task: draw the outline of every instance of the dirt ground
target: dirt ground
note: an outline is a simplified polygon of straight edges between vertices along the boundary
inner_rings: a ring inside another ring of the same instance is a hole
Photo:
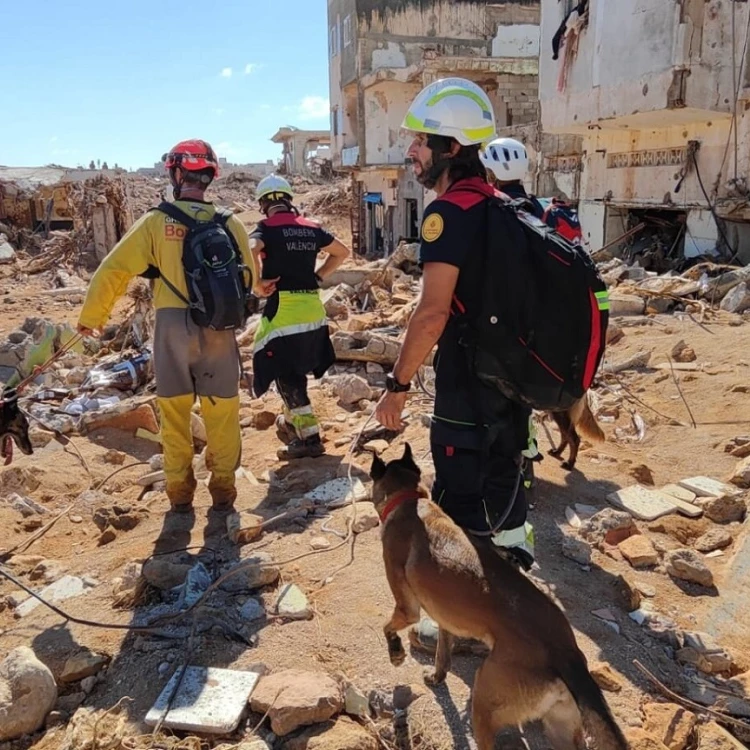
[[[531,496],[539,567],[534,573],[558,598],[574,626],[579,644],[590,661],[607,661],[622,677],[623,689],[605,695],[622,726],[641,725],[640,704],[659,693],[633,664],[636,659],[679,693],[687,678],[664,644],[628,617],[615,580],[620,573],[653,592],[653,607],[685,630],[710,631],[723,590],[731,589],[730,566],[748,531],[738,523],[729,527],[734,543],[723,555],[705,560],[716,578],[716,591],[678,585],[661,571],[635,571],[621,556],[594,551],[591,569],[585,569],[560,554],[566,507],[578,503],[607,508],[606,494],[634,483],[633,473],[644,464],[652,472],[656,487],[699,474],[726,480],[738,461],[723,450],[731,438],[750,433],[750,325],[737,316],[714,312],[702,323],[688,316],[664,315],[624,319],[624,337],[608,350],[608,362],[616,362],[645,349],[652,352],[650,367],[601,378],[595,392],[605,400],[617,394],[619,417],[602,423],[608,441],[597,446],[584,445],[573,473],[548,456],[537,468],[538,484]],[[282,582],[295,582],[308,596],[315,610],[312,620],[285,622],[272,618],[255,627],[255,645],[246,647],[213,632],[202,636],[190,663],[242,669],[261,662],[274,671],[290,667],[341,673],[363,690],[420,682],[429,658],[413,651],[401,669],[390,665],[381,626],[390,615],[392,601],[383,570],[378,529],[356,536],[353,562],[339,571],[349,559],[349,547],[322,526],[344,532],[346,509],[333,511],[330,519],[302,519],[275,527],[256,542],[240,547],[230,544],[221,525],[206,512],[210,503],[206,487],[200,486],[194,519],[169,521],[164,493],[149,493],[144,500],[134,481],[149,468],[140,466],[120,472],[102,487],[109,500],[147,509],[139,525],[103,547],[89,507],[75,507],[24,553],[59,562],[68,574],[91,576],[100,584],[60,606],[70,615],[125,627],[134,620],[134,610],[114,608],[111,583],[129,562],[145,560],[155,553],[191,547],[210,549],[222,565],[262,550],[281,562],[311,551],[311,538],[325,536],[333,547],[282,567]],[[84,704],[107,710],[127,695],[128,734],[136,735],[148,731],[141,721],[166,682],[159,665],[182,660],[184,643],[150,639],[128,631],[68,624],[58,615],[42,607],[20,620],[9,607],[0,612],[0,653],[28,644],[56,675],[71,652],[82,646],[111,656],[111,665]],[[274,430],[243,429],[243,465],[262,481],[257,486],[241,482],[238,510],[269,517],[319,483],[345,472],[348,443],[336,447],[339,438],[354,437],[369,418],[367,411],[349,412],[338,406],[327,385],[316,384],[311,391],[316,412],[323,418],[328,455],[284,466],[276,459],[277,440]],[[79,494],[117,469],[106,457],[112,449],[126,454],[126,464],[146,461],[160,446],[116,430],[103,430],[72,440],[88,466],[88,472],[74,452],[53,441],[30,457],[16,455],[15,467],[32,468],[42,483],[30,495],[54,514],[66,508]],[[31,315],[75,323],[78,306],[44,297],[42,279],[0,279],[0,339]],[[460,656],[437,697],[453,733],[454,748],[471,748],[467,700],[478,657]],[[409,426],[383,456],[398,457],[406,440],[428,469],[428,433],[422,416],[430,412],[430,399],[419,392],[409,399]],[[722,635],[721,644],[734,653],[741,669],[749,668],[750,608],[746,599],[734,603],[735,626]],[[697,370],[676,373],[695,422],[695,428],[672,377],[656,367],[682,338],[697,352]],[[14,546],[30,536],[16,512],[3,506],[0,510],[0,550]],[[260,401],[242,395],[242,418],[262,410],[277,411],[280,403],[273,393]],[[629,429],[632,410],[647,424],[643,441],[617,439],[615,428]],[[28,747],[43,750],[61,748],[64,726],[36,736]],[[651,531],[640,521],[641,530],[665,550],[678,546],[672,536]],[[353,475],[366,479],[371,456],[366,452],[353,457]],[[591,612],[609,608],[620,633]],[[545,452],[550,446],[545,430],[540,428],[540,446]],[[1,581],[0,598],[15,591],[7,581]],[[269,605],[275,594],[270,589],[261,596]],[[115,319],[126,312],[127,301],[117,308]],[[258,217],[248,213],[242,217],[250,225]],[[557,432],[545,422],[556,442]]]

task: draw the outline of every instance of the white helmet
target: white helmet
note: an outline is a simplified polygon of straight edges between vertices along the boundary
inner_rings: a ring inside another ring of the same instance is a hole
[[[526,177],[529,166],[529,160],[525,146],[518,140],[510,138],[499,138],[490,142],[480,154],[480,158],[486,169],[491,170],[497,180],[504,181],[522,180]]]
[[[493,107],[485,91],[475,83],[461,78],[449,78],[438,80],[424,88],[417,96],[409,107],[401,127],[410,131],[452,137],[464,146],[481,144],[491,140],[495,135],[496,131]]]
[[[270,174],[259,182],[256,191],[256,197],[259,201],[264,198],[268,198],[274,200],[280,200],[284,198],[292,199],[294,196],[292,188],[289,182],[284,178],[274,174]]]

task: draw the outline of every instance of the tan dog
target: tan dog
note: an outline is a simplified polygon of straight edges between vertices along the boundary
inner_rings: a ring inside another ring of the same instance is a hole
[[[545,412],[553,418],[557,425],[561,436],[561,442],[559,446],[549,451],[549,455],[558,458],[562,458],[562,454],[565,448],[570,446],[570,454],[568,460],[562,462],[562,467],[567,470],[572,470],[575,466],[581,441],[577,430],[586,437],[595,442],[601,442],[605,441],[605,436],[592,411],[589,404],[588,394],[584,394],[570,409],[559,412]]]
[[[421,607],[440,625],[434,674],[425,678],[429,685],[443,682],[450,668],[452,638],[458,636],[482,640],[491,651],[476,673],[472,697],[472,723],[478,750],[493,750],[497,731],[540,719],[555,750],[579,750],[585,747],[584,729],[599,750],[625,750],[628,746],[588,668],[564,613],[526,577],[482,542],[475,544],[427,495],[427,491],[419,485],[420,473],[407,444],[403,457],[387,464],[375,456],[370,473],[374,481],[373,500],[381,518],[383,550],[387,578],[395,600],[394,614],[384,628],[391,663],[401,665],[406,656],[398,631],[419,621]]]

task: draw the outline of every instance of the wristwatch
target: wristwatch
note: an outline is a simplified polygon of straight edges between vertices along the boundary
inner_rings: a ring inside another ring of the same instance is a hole
[[[408,392],[411,387],[411,383],[401,384],[395,377],[391,372],[386,377],[386,391],[393,393],[401,393]]]

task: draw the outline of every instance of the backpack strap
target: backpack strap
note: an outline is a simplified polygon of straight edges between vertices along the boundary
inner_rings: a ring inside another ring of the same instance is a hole
[[[174,220],[185,225],[189,229],[193,229],[197,226],[199,222],[189,215],[180,209],[175,204],[165,201],[163,201],[156,207],[152,209],[165,214]]]
[[[170,202],[164,201],[157,206],[148,210],[153,211],[158,211],[183,224],[190,229],[194,228],[198,223],[194,219]],[[154,279],[159,278],[174,295],[190,308],[193,307],[188,299],[163,275],[158,267],[150,265],[143,277]]]

